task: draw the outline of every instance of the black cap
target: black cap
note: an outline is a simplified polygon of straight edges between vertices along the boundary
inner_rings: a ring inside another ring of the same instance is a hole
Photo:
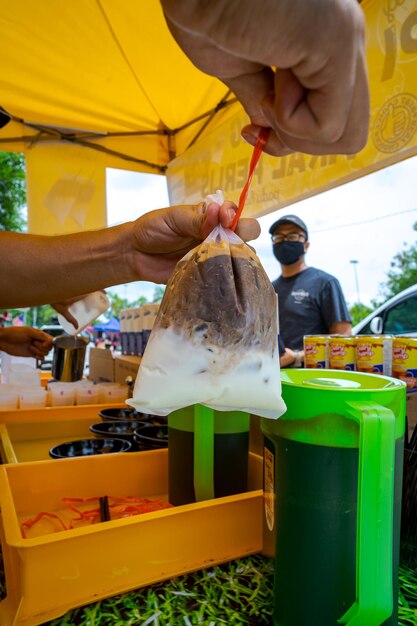
[[[305,223],[301,220],[298,216],[289,214],[291,215],[286,215],[282,217],[272,224],[268,232],[272,235],[279,226],[288,223],[294,224],[300,228],[304,231],[306,235],[306,239],[308,240],[308,230]]]

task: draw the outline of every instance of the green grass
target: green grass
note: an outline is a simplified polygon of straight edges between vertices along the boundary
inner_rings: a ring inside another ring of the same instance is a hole
[[[273,561],[259,555],[255,555],[173,579],[169,581],[110,598],[70,611],[63,617],[48,622],[49,626],[65,626],[69,625],[90,626],[124,626],[128,625],[155,626],[270,626],[273,601]],[[400,567],[399,626],[417,626],[417,571],[404,567]],[[4,577],[0,574],[2,598],[5,594]]]

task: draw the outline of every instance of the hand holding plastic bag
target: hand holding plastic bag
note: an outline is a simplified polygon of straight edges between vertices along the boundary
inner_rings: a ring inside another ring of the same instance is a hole
[[[275,292],[255,253],[233,231],[217,226],[202,244],[190,251],[178,264],[168,284],[138,373],[131,405],[144,413],[167,414],[180,408],[198,403],[217,410],[242,410],[266,417],[277,418],[286,410],[281,395],[277,333],[277,309]]]

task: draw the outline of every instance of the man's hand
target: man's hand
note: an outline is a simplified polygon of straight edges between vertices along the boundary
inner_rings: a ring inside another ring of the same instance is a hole
[[[78,326],[77,320],[74,317],[69,310],[70,305],[78,301],[83,298],[86,294],[78,296],[71,298],[64,301],[56,303],[51,303],[51,306],[60,314],[71,324],[72,324],[76,330]]]
[[[222,80],[237,96],[250,118],[251,124],[242,129],[242,136],[254,146],[261,127],[271,127],[273,131],[264,150],[273,155],[282,155],[295,151],[312,154],[355,153],[362,149],[367,141],[370,111],[365,51],[364,22],[363,14],[356,0],[266,0],[260,5],[252,0],[214,0],[204,3],[199,0],[162,0],[168,26],[176,40],[194,64],[203,71]]]
[[[280,367],[283,368],[291,367],[295,362],[295,355],[294,351],[288,348],[285,348],[285,352],[280,356]]]
[[[21,357],[27,357],[42,358],[49,352],[52,347],[53,337],[46,333],[36,328],[28,327],[10,327],[0,328],[0,350],[4,351],[11,355]]]
[[[132,264],[136,267],[137,279],[153,281],[159,283],[168,281],[177,262],[190,250],[206,238],[216,225],[220,224],[225,228],[230,228],[236,211],[236,205],[231,202],[226,202],[221,206],[214,202],[210,202],[206,207],[204,203],[194,206],[188,205],[176,206],[147,213],[133,223],[133,229],[134,239],[133,243]],[[260,227],[257,221],[251,218],[244,218],[239,220],[235,233],[245,241],[257,238],[260,233]]]

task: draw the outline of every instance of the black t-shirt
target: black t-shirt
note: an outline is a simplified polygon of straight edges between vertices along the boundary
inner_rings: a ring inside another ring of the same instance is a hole
[[[303,336],[313,334],[329,334],[331,325],[342,321],[351,322],[351,320],[339,282],[335,277],[321,270],[309,267],[296,275],[288,278],[280,277],[272,283],[278,296],[280,329],[280,334],[287,348],[303,350]]]

